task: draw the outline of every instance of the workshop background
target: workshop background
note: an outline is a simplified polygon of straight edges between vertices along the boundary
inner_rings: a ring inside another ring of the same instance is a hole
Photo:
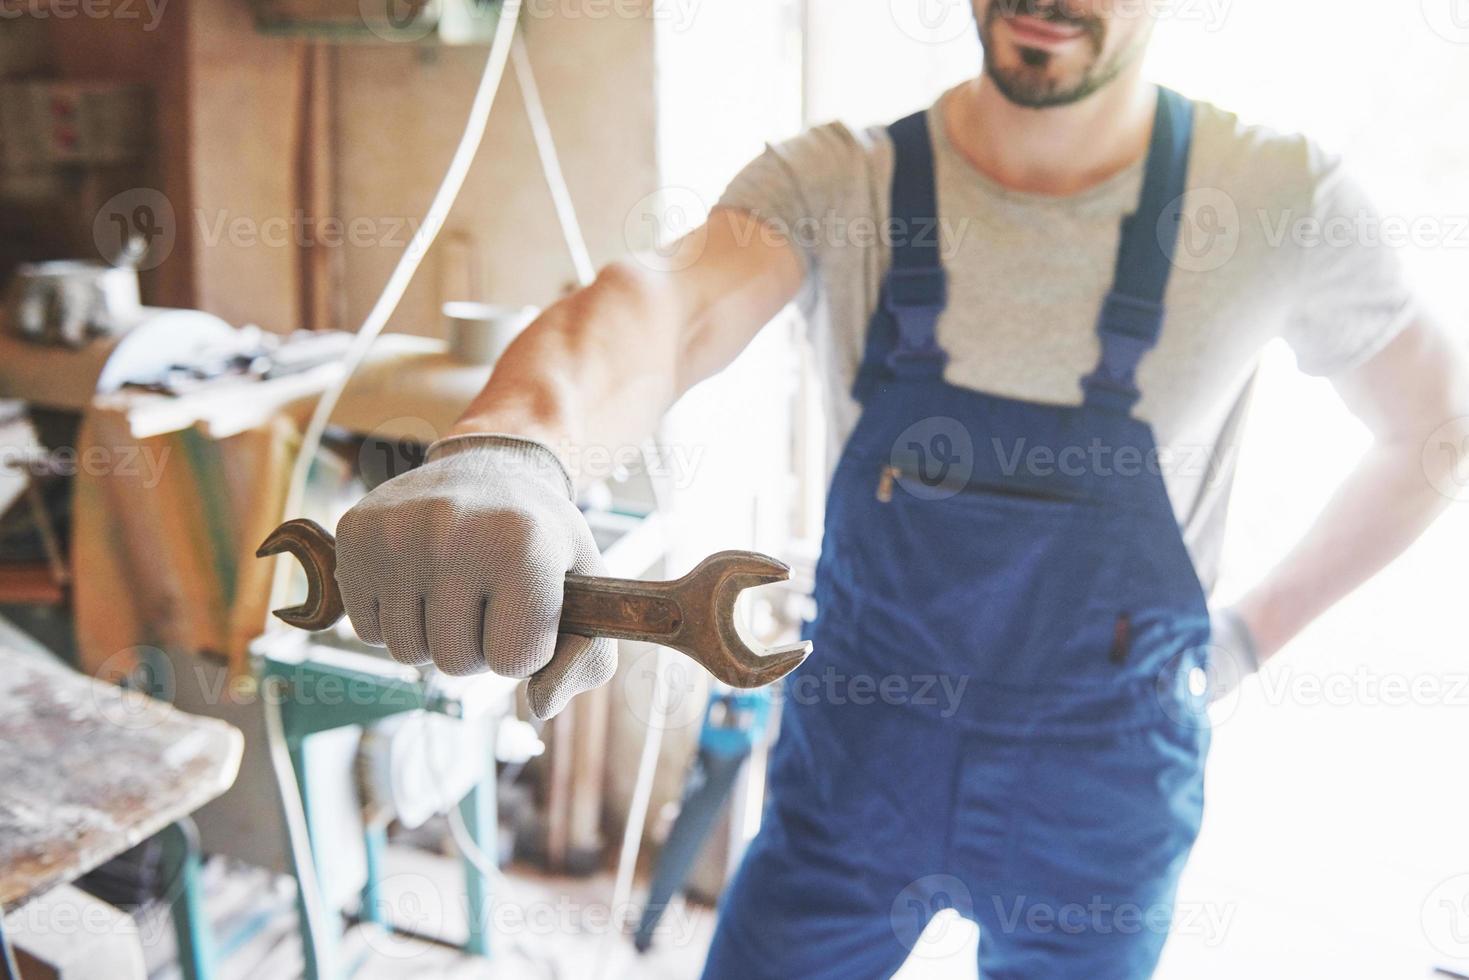
[[[769,706],[734,701],[683,659],[625,642],[617,679],[542,728],[511,682],[426,686],[343,629],[307,644],[266,628],[277,571],[253,552],[286,511],[301,432],[421,222],[457,144],[499,22],[496,5],[470,0],[0,0],[0,768],[0,909],[24,977],[692,977],[700,969],[722,883],[758,825]],[[337,404],[302,497],[303,511],[329,524],[370,485],[414,463],[482,385],[506,337],[594,266],[638,250],[657,263],[761,145],[832,117],[867,125],[901,116],[976,70],[980,60],[967,0],[527,0],[488,128],[458,199],[391,319]],[[1207,821],[1187,873],[1161,978],[1412,978],[1469,973],[1468,654],[1462,623],[1469,486],[1447,486],[1459,504],[1415,548],[1294,643],[1285,662],[1215,707]],[[1166,4],[1149,66],[1154,79],[1281,129],[1301,129],[1338,152],[1373,195],[1427,302],[1460,331],[1469,329],[1469,11],[1460,1],[1178,0]],[[826,459],[818,399],[795,315],[782,315],[731,369],[681,400],[648,455],[603,461],[609,479],[582,502],[615,575],[668,579],[719,548],[752,548],[790,560],[794,576],[747,609],[750,634],[776,644],[797,630],[819,542]],[[1235,493],[1221,594],[1233,595],[1282,553],[1366,443],[1326,384],[1299,376],[1283,346],[1263,362]],[[700,835],[670,847],[692,761],[728,717],[743,719],[749,756]],[[920,940],[902,977],[973,977],[976,932],[960,919],[940,916]],[[686,891],[648,935],[634,936],[660,862],[684,867]]]

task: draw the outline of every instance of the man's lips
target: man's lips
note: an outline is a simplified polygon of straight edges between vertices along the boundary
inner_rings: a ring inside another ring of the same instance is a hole
[[[1085,32],[1081,27],[1026,15],[1004,17],[1003,22],[1008,26],[1017,43],[1023,46],[1050,49],[1058,48],[1083,36]]]

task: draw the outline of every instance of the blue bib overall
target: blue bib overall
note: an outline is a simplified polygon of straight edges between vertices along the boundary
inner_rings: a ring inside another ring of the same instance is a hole
[[[1208,731],[1201,688],[1210,628],[1206,601],[1168,498],[1151,429],[1133,415],[1136,368],[1161,331],[1192,135],[1192,105],[1173,92],[1161,91],[1139,209],[1124,222],[1114,284],[1099,317],[1100,362],[1084,379],[1080,407],[1031,403],[949,385],[934,328],[946,301],[931,141],[923,113],[893,124],[892,257],[855,391],[863,411],[834,475],[816,591],[818,617],[807,628],[816,652],[785,684],[781,735],[772,757],[765,820],[726,896],[704,976],[731,980],[886,977],[905,961],[934,913],[949,907],[980,925],[979,967],[985,980],[1132,980],[1150,976],[1166,939],[1179,874],[1199,828]]]

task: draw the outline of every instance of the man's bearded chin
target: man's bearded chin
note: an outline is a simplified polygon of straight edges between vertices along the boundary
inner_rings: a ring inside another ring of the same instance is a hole
[[[1001,15],[1003,5],[996,3],[980,29],[981,39],[985,51],[984,70],[1005,98],[1021,107],[1039,109],[1069,105],[1081,101],[1112,81],[1123,72],[1131,60],[1130,52],[1122,52],[1103,62],[1102,57],[1106,36],[1106,24],[1090,19],[1079,23],[1085,30],[1085,40],[1091,50],[1091,57],[1079,70],[1069,69],[1063,75],[1054,71],[1055,56],[1050,53],[1033,48],[1019,47],[1019,63],[1001,65],[994,52],[993,27]]]

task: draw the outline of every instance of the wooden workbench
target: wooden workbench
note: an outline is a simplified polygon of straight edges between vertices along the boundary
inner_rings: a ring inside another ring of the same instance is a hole
[[[58,885],[69,882],[146,839],[223,793],[235,779],[242,748],[241,733],[223,722],[187,715],[164,703],[83,676],[60,665],[0,645],[0,911],[8,911]]]

